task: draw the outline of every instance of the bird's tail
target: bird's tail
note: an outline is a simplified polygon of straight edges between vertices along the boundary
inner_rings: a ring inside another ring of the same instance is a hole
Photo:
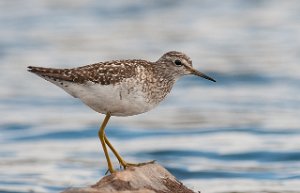
[[[39,76],[52,83],[62,88],[67,92],[74,97],[78,97],[68,88],[68,86],[74,79],[75,78],[69,75],[71,71],[70,69],[60,69],[50,68],[38,67],[28,66],[28,71],[34,73]]]
[[[46,79],[50,79],[49,78],[54,80],[59,79],[57,80],[72,81],[72,77],[68,75],[68,72],[72,70],[68,69],[62,69],[48,68],[40,67],[28,66],[28,71],[36,74]]]
[[[60,69],[59,71],[59,69],[48,68],[40,67],[28,66],[28,71],[34,73],[38,75],[48,75],[55,74],[59,74]]]

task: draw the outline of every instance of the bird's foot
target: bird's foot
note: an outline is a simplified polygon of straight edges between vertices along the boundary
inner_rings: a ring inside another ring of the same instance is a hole
[[[139,163],[130,163],[123,161],[123,163],[120,162],[121,167],[123,167],[125,169],[130,166],[138,167],[139,166],[143,166],[143,165],[155,163],[156,160],[153,160],[151,161]]]

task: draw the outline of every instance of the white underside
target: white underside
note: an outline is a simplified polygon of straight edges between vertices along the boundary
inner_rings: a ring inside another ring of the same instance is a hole
[[[141,87],[135,86],[128,88],[124,83],[113,85],[102,85],[93,83],[81,84],[76,84],[68,82],[63,81],[63,86],[59,83],[52,80],[48,80],[60,87],[73,96],[80,99],[84,103],[91,108],[97,112],[105,114],[109,112],[114,116],[128,116],[140,114],[146,112],[150,110],[156,106],[156,104],[151,104],[146,102],[144,94]]]

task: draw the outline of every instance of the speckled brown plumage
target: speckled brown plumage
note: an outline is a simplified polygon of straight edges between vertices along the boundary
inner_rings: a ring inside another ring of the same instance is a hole
[[[103,85],[115,84],[121,81],[126,78],[129,78],[135,75],[136,63],[145,63],[145,61],[139,60],[135,60],[133,63],[133,60],[115,60],[117,61],[101,62],[81,67],[69,69],[61,69],[47,68],[35,67],[29,66],[29,71],[38,74],[38,75],[48,77],[52,79],[56,79],[65,81],[69,81],[74,83],[83,84],[89,81]]]
[[[97,63],[76,68],[64,69],[46,68],[29,66],[29,71],[34,73],[40,76],[62,88],[75,97],[79,98],[93,109],[99,112],[114,111],[107,107],[103,107],[102,103],[109,102],[113,99],[120,100],[120,105],[127,105],[127,103],[141,104],[145,103],[145,108],[142,109],[140,113],[147,111],[155,106],[167,96],[177,79],[184,75],[193,74],[215,81],[192,68],[192,62],[190,58],[181,52],[172,51],[165,54],[155,62],[152,62],[144,60],[117,60]],[[113,90],[118,89],[115,91],[108,90],[104,92],[106,88],[105,86],[109,86]],[[111,92],[111,98],[106,98],[110,96],[103,96]],[[96,102],[93,100],[99,100],[99,104]],[[123,100],[128,100],[125,104]],[[120,111],[124,110],[120,107]],[[119,112],[115,114],[123,114]],[[96,88],[97,85],[101,86]]]

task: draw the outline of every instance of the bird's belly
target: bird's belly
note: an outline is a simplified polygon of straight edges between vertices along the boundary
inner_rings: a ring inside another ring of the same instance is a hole
[[[103,85],[93,84],[95,85],[85,86],[77,85],[76,90],[81,90],[78,92],[73,92],[74,95],[91,108],[96,111],[104,114],[108,112],[115,116],[129,116],[143,113],[149,111],[157,105],[146,102],[145,97],[145,93],[142,92],[142,88],[139,88],[139,86],[129,87],[122,85]]]

